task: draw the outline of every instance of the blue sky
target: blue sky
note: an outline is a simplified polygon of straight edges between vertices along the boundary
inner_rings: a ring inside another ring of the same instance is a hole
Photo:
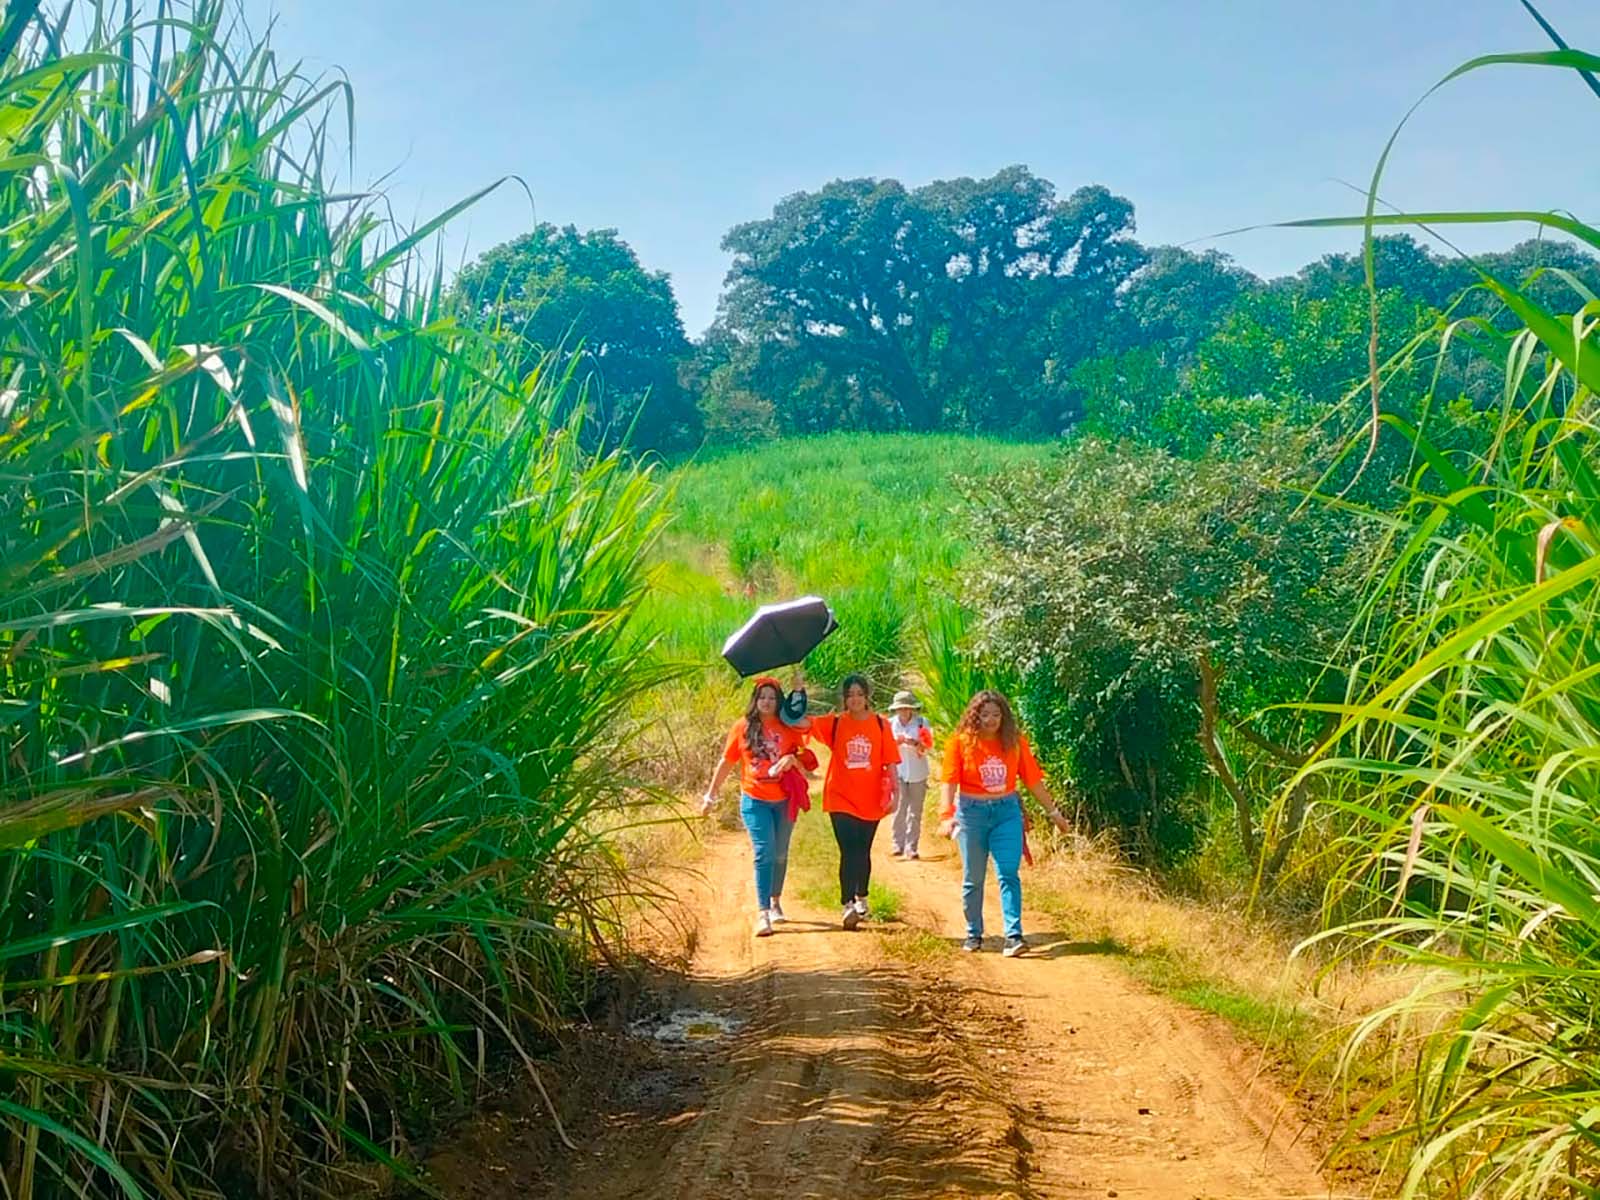
[[[522,176],[532,193],[506,186],[460,220],[445,246],[453,259],[479,252],[541,220],[618,229],[650,267],[669,271],[691,335],[710,323],[728,261],[718,244],[732,224],[766,215],[780,197],[842,176],[893,176],[910,185],[1025,163],[1063,191],[1098,181],[1134,201],[1142,241],[1214,244],[1257,273],[1278,274],[1356,240],[1352,233],[1271,230],[1215,240],[1212,235],[1245,225],[1357,210],[1360,200],[1338,181],[1365,184],[1385,138],[1408,106],[1453,65],[1480,53],[1548,47],[1516,0],[1075,0],[948,3],[944,0],[546,3],[542,0],[456,0],[447,10],[435,0],[249,0],[253,23],[271,14],[280,53],[317,73],[343,71],[356,93],[354,185],[383,178],[398,218],[414,223],[505,174]],[[1598,203],[1600,156],[1591,152],[1600,104],[1568,73],[1505,67],[1462,80],[1428,103],[1402,139],[1384,193],[1402,207],[1567,207]],[[1574,46],[1600,50],[1600,2],[1542,0],[1541,9]],[[1467,250],[1507,244],[1515,235],[1503,230],[1460,235]]]

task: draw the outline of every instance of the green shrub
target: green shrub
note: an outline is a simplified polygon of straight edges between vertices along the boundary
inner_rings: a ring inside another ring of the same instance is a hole
[[[1065,764],[1091,820],[1120,832],[1129,848],[1152,862],[1167,862],[1193,848],[1207,809],[1195,786],[1208,767],[1234,797],[1241,845],[1267,879],[1282,866],[1300,827],[1295,821],[1280,833],[1263,827],[1271,785],[1296,769],[1298,749],[1314,742],[1319,724],[1286,709],[1331,672],[1379,540],[1373,526],[1341,511],[1304,504],[1304,489],[1315,484],[1327,449],[1308,431],[1270,426],[1250,442],[1191,460],[1148,447],[1083,439],[1051,462],[972,491],[971,535],[982,567],[968,578],[969,604],[982,614],[976,648],[1024,680],[1025,713],[1046,753]]]

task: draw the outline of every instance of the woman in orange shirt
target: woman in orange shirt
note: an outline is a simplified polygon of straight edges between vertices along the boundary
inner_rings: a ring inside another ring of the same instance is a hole
[[[1024,954],[1019,871],[1023,848],[1024,821],[1017,783],[1025,784],[1045,808],[1053,823],[1065,832],[1070,828],[1053,799],[1026,737],[1019,729],[1009,701],[999,692],[987,690],[978,692],[969,703],[945,750],[941,836],[955,833],[963,860],[962,900],[967,934],[963,949],[970,952],[981,950],[983,931],[983,895],[988,859],[994,857],[1005,930],[1004,956]]]
[[[755,933],[758,938],[772,935],[774,923],[785,921],[781,901],[793,824],[786,794],[779,778],[786,770],[800,765],[800,755],[804,753],[805,733],[784,724],[778,714],[784,692],[776,678],[757,678],[746,713],[729,731],[722,756],[702,800],[701,813],[709,812],[724,781],[737,765],[741,772],[741,815],[753,848],[755,885],[759,909]]]
[[[867,897],[870,883],[871,849],[880,820],[891,811],[894,792],[885,790],[884,776],[900,762],[900,754],[887,721],[870,710],[870,685],[863,675],[847,675],[841,685],[843,713],[811,718],[810,738],[830,748],[831,755],[823,790],[823,809],[829,814],[840,853],[839,877],[844,929],[854,930],[868,913]]]

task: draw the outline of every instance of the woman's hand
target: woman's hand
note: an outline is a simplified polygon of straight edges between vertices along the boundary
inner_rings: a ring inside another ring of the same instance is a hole
[[[767,773],[769,778],[776,778],[788,770],[799,766],[799,760],[795,754],[791,753],[783,756],[772,764]]]
[[[704,816],[710,812],[715,805],[716,801],[716,795],[712,792],[708,791],[702,796],[698,809],[698,815]]]
[[[1036,785],[1030,785],[1030,789],[1055,828],[1064,834],[1072,834],[1072,827],[1063,814],[1050,789],[1042,782]]]
[[[937,831],[938,836],[942,838],[949,838],[954,836],[956,824],[955,818],[946,818],[940,822]]]

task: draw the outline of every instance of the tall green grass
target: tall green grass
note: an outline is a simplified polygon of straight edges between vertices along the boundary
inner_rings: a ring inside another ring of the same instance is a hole
[[[841,629],[806,662],[808,673],[831,684],[848,670],[868,671],[882,687],[892,687],[919,657],[926,593],[945,594],[969,553],[955,516],[962,507],[957,480],[1007,471],[1048,454],[1048,446],[949,435],[841,434],[763,444],[756,452],[724,451],[683,467],[674,477],[672,570],[659,600],[651,602],[668,651],[700,663],[714,660],[723,639],[756,604],[807,591],[825,595],[840,615]],[[677,603],[686,592],[685,576],[703,581],[694,606]]]
[[[1494,444],[1476,460],[1445,452],[1433,434],[1384,417],[1384,436],[1406,439],[1417,463],[1410,502],[1397,523],[1399,555],[1372,592],[1365,618],[1386,631],[1375,656],[1362,664],[1333,747],[1306,767],[1331,781],[1352,827],[1334,899],[1339,943],[1373,949],[1414,966],[1417,988],[1404,999],[1369,1015],[1355,1030],[1346,1062],[1379,1031],[1397,1034],[1396,1084],[1356,1119],[1351,1139],[1372,1138],[1392,1151],[1403,1195],[1503,1198],[1591,1196],[1600,1180],[1600,718],[1600,476],[1596,472],[1596,394],[1600,389],[1600,302],[1570,278],[1570,307],[1552,312],[1533,299],[1527,282],[1481,276],[1481,286],[1504,304],[1503,319],[1457,323],[1449,332],[1505,362],[1505,384]],[[1534,218],[1600,249],[1600,231],[1559,214],[1442,213],[1393,218],[1432,225]],[[1565,51],[1476,59],[1449,77],[1504,64],[1596,72],[1600,57]]]
[[[456,326],[414,250],[435,225],[393,236],[370,198],[334,195],[326,174],[327,131],[349,102],[342,85],[313,82],[228,27],[220,0],[124,22],[124,6],[101,4],[49,25],[12,5],[0,36],[0,575],[0,1194],[11,1197],[343,1195],[348,1155],[394,1160],[438,1112],[465,1105],[494,1056],[520,1053],[579,990],[605,852],[586,832],[589,813],[619,801],[627,779],[626,702],[654,677],[628,627],[660,517],[655,484],[631,466],[578,449],[568,382],[546,371],[516,379],[489,342]]]
[[[994,689],[1017,697],[1020,683],[1013,673],[983,659],[976,650],[977,621],[956,596],[931,592],[922,599],[922,620],[919,634],[918,661],[923,681],[923,701],[928,717],[943,728],[955,728],[974,694],[985,689]]]

